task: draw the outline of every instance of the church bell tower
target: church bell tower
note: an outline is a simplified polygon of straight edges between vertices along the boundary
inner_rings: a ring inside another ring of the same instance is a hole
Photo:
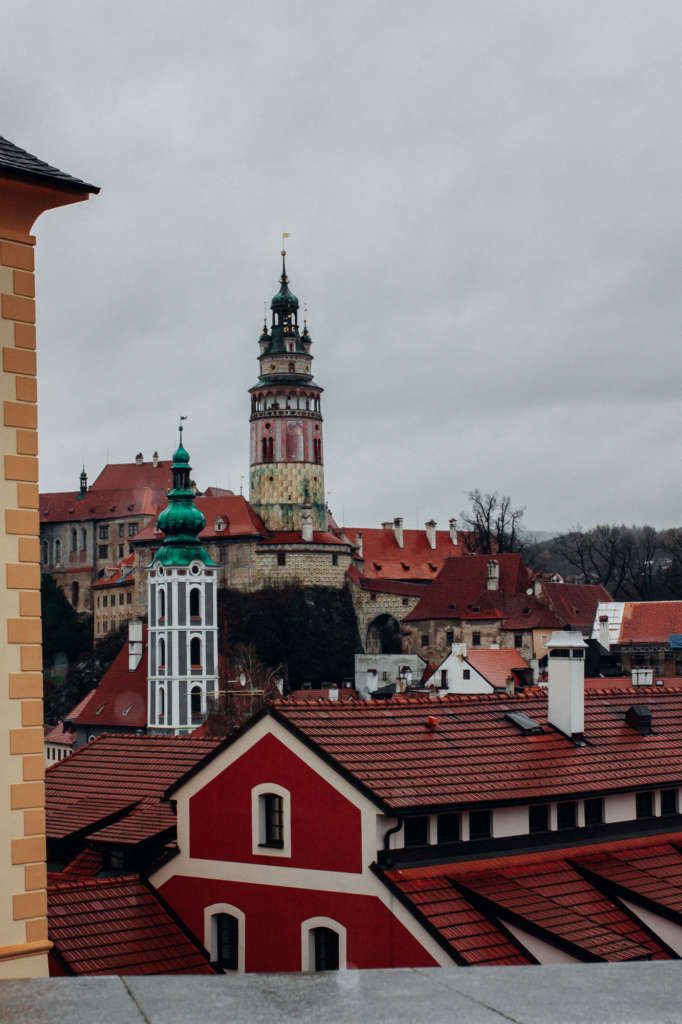
[[[279,290],[271,302],[272,319],[269,331],[265,321],[259,342],[259,382],[251,388],[250,447],[250,503],[270,530],[301,530],[302,522],[312,508],[313,529],[320,532],[328,529],[324,481],[321,400],[322,388],[314,382],[311,370],[311,339],[305,319],[301,332],[298,319],[299,299],[290,291],[285,262],[286,251],[282,251],[282,271]]]

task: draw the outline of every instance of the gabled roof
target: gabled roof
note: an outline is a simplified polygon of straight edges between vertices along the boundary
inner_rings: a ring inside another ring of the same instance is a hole
[[[130,734],[102,735],[67,758],[49,767],[46,774],[47,839],[65,838],[76,833],[86,835],[123,816],[146,800],[145,806],[158,804],[164,791],[216,748],[217,740],[166,736],[141,736]]]
[[[390,702],[277,703],[270,712],[387,809],[399,810],[525,802],[529,800],[682,784],[682,691],[665,690],[646,693],[653,720],[653,734],[644,736],[625,724],[625,713],[637,700],[631,690],[585,694],[585,746],[578,746],[547,722],[547,695],[534,689],[531,696],[482,695],[444,696],[436,703],[426,698],[393,697]],[[522,711],[541,725],[542,732],[527,736],[505,717],[508,711]],[[436,717],[435,728],[429,720]]]
[[[94,691],[70,713],[66,720],[76,726],[116,727],[129,729],[144,728],[147,723],[147,626],[143,624],[143,651],[138,666],[132,673],[129,669],[129,646],[126,642]]]
[[[522,671],[530,668],[527,662],[516,649],[502,649],[498,650],[486,649],[470,649],[466,656],[466,661],[496,689],[504,689],[507,679],[513,670]]]
[[[91,520],[103,520],[140,515],[154,515],[166,505],[166,492],[161,488],[140,487],[130,490],[125,489],[89,491],[81,498],[78,492],[45,493],[40,495],[40,523],[63,522],[79,522]]]
[[[261,520],[242,495],[227,494],[216,497],[195,497],[194,505],[204,514],[206,521],[205,528],[197,535],[200,541],[219,538],[230,538],[259,537],[264,536],[267,532]],[[151,522],[132,541],[136,544],[162,543],[164,535],[156,529],[156,522]],[[222,529],[216,529],[216,525],[222,525]]]
[[[417,606],[405,617],[404,622],[414,622],[434,619],[457,620],[476,620],[503,619],[510,613],[516,618],[523,615],[523,608],[535,608],[537,600],[526,592],[532,587],[530,573],[523,563],[520,554],[505,553],[500,555],[474,555],[463,557],[451,557],[446,560],[441,571]],[[487,588],[487,566],[491,560],[499,564],[499,585],[496,591]],[[511,603],[511,599],[522,596],[526,603]]]
[[[62,879],[59,875],[50,875],[48,883],[48,932],[58,957],[72,974],[83,975],[214,974],[205,952],[199,944],[169,911],[150,885],[136,877]]]
[[[625,602],[619,640],[620,644],[637,643],[669,643],[670,634],[682,634],[682,601],[651,601],[647,602]]]
[[[506,926],[518,928],[583,961],[623,961],[641,959],[668,959],[671,954],[604,889],[602,878],[621,886],[621,895],[651,901],[650,908],[660,910],[669,903],[678,914],[682,892],[682,857],[676,847],[649,837],[556,850],[456,862],[382,872],[390,887],[398,889],[418,917],[424,917],[443,942],[451,946],[456,957],[468,963],[517,963],[530,961],[518,953],[524,937],[511,941]]]
[[[542,587],[542,595],[559,622],[561,628],[570,627],[584,630],[590,628],[593,624],[596,607],[599,602],[611,602],[611,596],[603,585],[579,584],[543,582]]]
[[[366,579],[413,580],[430,581],[435,579],[447,559],[454,556],[462,556],[466,550],[464,539],[469,535],[460,531],[457,535],[458,545],[453,544],[448,530],[435,530],[435,549],[429,545],[425,530],[403,529],[403,548],[399,547],[392,528],[371,529],[344,527],[343,533],[352,545],[356,545],[356,533],[361,532],[363,556],[361,572]]]
[[[4,138],[0,136],[0,175],[41,185],[63,188],[69,191],[80,193],[84,192],[99,193],[99,187],[87,183],[56,168]]]
[[[172,475],[171,470],[172,460],[159,460],[156,466],[151,462],[112,464],[106,464],[98,476],[90,486],[89,493],[93,491],[131,490],[143,488],[149,488],[166,492],[172,488]]]

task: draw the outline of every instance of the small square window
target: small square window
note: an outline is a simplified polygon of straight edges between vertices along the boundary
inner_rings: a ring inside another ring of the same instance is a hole
[[[565,801],[557,804],[557,827],[559,830],[573,828],[576,826],[577,815],[576,814],[576,801]]]
[[[132,522],[128,524],[128,537],[132,537],[138,534],[139,524],[136,522]]]
[[[370,595],[370,600],[374,602],[377,600],[377,594],[373,592]]]
[[[518,649],[522,648],[523,644],[523,633],[514,633],[514,646]]]
[[[454,642],[454,631],[452,630],[447,630],[445,635],[446,637],[446,642],[449,646],[450,645]]]
[[[338,566],[338,553],[332,553],[332,565],[334,566]]]
[[[132,601],[132,591],[128,591],[128,592],[126,596],[126,603],[131,605]]]
[[[653,792],[649,791],[636,793],[636,817],[639,819],[653,817]]]
[[[427,647],[429,639],[428,635],[422,635],[421,638],[421,646],[423,647]]]
[[[122,522],[118,527],[118,536],[123,538],[124,534],[124,525]]]
[[[662,790],[660,795],[661,801],[661,816],[668,816],[678,814],[678,794],[677,789],[668,789],[666,790]]]
[[[420,846],[428,845],[428,817],[424,817],[406,818],[404,824],[404,843],[405,847]]]
[[[531,805],[529,808],[529,832],[533,834],[549,832],[549,804],[541,804],[539,805]]]
[[[473,632],[472,637],[472,646],[481,646],[481,632]]]
[[[108,539],[109,533],[109,527],[106,525],[100,525],[98,529],[98,533],[99,539]]]
[[[487,809],[482,810],[471,811],[469,815],[469,828],[471,840],[486,839],[491,837],[491,811]]]
[[[459,813],[438,814],[437,821],[437,840],[439,844],[457,842],[461,839],[461,817]]]
[[[108,559],[108,545],[104,545],[100,544],[98,547],[98,557],[104,559]]]
[[[604,803],[602,798],[590,798],[585,800],[584,804],[585,812],[585,825],[588,826],[602,824],[604,820]]]
[[[407,597],[403,597],[402,600],[402,604],[403,606],[407,606],[409,602],[409,600]]]
[[[470,680],[471,674],[470,669],[466,668],[468,669],[463,669],[463,673],[462,673],[464,681],[465,680]]]
[[[286,566],[286,554],[281,552],[277,554],[277,566]]]

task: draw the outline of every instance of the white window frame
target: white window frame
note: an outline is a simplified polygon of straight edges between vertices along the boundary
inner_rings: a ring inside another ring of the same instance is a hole
[[[252,854],[256,856],[291,858],[291,798],[290,791],[275,783],[261,783],[251,789],[252,825]],[[261,845],[265,834],[265,811],[264,802],[259,799],[267,794],[274,794],[282,797],[283,833],[283,848],[278,848]]]
[[[228,914],[236,918],[238,922],[238,960],[237,973],[245,973],[245,913],[235,906],[225,903],[217,903],[204,908],[204,945],[209,954],[212,963],[216,963],[218,952],[217,919],[218,914]]]
[[[339,971],[347,969],[347,931],[345,927],[334,919],[322,916],[305,919],[301,924],[301,972],[315,972],[315,959],[313,930],[319,927],[325,927],[335,932],[339,938]]]

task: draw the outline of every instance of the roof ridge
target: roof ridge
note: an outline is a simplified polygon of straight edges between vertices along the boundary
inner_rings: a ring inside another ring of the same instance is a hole
[[[120,883],[142,882],[142,878],[139,874],[133,875],[125,875],[103,878],[82,877],[76,878],[71,877],[63,882],[59,881],[61,873],[56,873],[50,872],[48,875],[48,883],[52,882],[54,887],[62,889],[81,887],[110,887]]]

